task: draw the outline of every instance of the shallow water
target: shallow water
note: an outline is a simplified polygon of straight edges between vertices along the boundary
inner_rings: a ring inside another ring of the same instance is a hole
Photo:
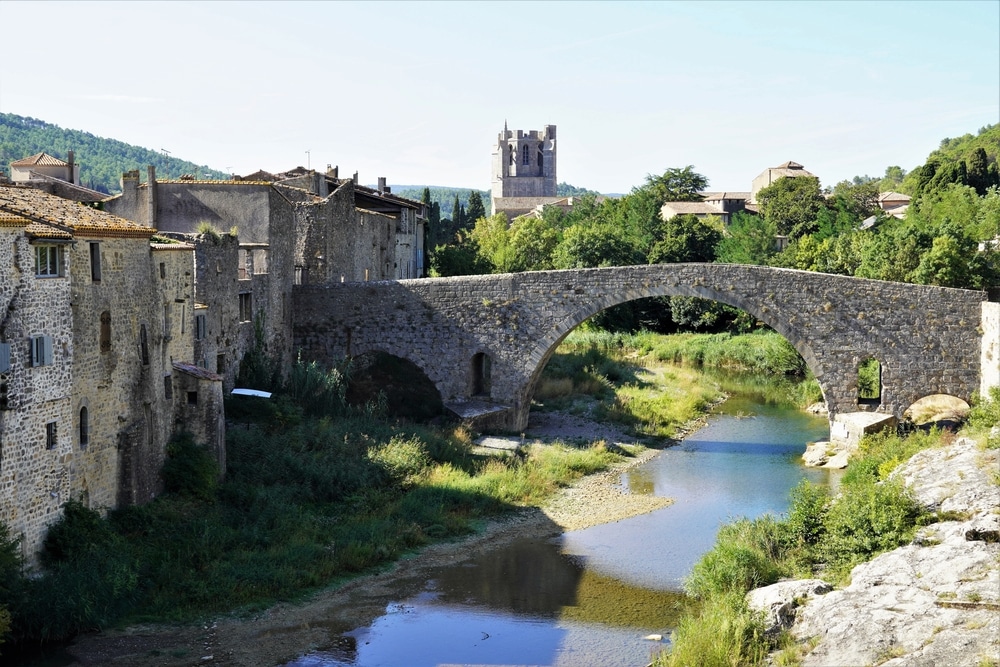
[[[681,600],[681,582],[699,556],[712,547],[718,527],[732,518],[786,510],[789,490],[805,477],[819,483],[830,483],[828,471],[806,469],[798,463],[807,442],[827,437],[827,419],[768,404],[752,396],[738,395],[727,401],[702,429],[640,467],[623,474],[621,483],[633,493],[649,493],[675,499],[672,505],[652,513],[563,535],[551,540],[522,540],[477,558],[434,571],[419,594],[391,602],[380,618],[339,638],[335,646],[307,654],[288,664],[293,667],[488,665],[524,665],[634,667],[647,664],[666,644],[646,636],[668,636]]]

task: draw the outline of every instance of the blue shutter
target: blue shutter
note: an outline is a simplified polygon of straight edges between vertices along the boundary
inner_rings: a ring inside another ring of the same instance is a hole
[[[11,345],[8,343],[0,343],[0,373],[7,373],[10,369],[10,363]]]

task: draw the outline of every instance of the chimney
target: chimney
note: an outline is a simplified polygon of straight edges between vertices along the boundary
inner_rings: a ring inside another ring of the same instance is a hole
[[[378,177],[378,186],[377,188],[380,193],[386,192],[386,177]]]
[[[76,184],[75,173],[75,167],[74,150],[68,150],[67,154],[67,158],[69,174],[68,182],[72,184]]]
[[[355,186],[356,185],[357,185],[359,180],[358,175],[358,171],[354,172],[352,179]]]
[[[147,165],[147,226],[156,228],[157,196],[157,185],[154,165]]]

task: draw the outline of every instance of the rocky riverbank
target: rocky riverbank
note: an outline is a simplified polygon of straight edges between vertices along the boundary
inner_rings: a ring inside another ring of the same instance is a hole
[[[953,667],[1000,664],[1000,450],[982,450],[972,439],[960,438],[948,446],[921,451],[891,474],[903,481],[920,504],[950,519],[921,528],[911,544],[881,555],[853,569],[849,586],[835,590],[817,580],[779,583],[750,592],[751,605],[769,612],[774,627],[789,627],[803,654],[802,667],[877,665],[888,667],[946,665]]]

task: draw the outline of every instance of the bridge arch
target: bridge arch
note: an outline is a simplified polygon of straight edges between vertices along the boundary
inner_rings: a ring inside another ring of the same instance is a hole
[[[583,322],[606,309],[642,298],[670,296],[693,296],[723,303],[744,310],[785,337],[801,356],[817,380],[825,398],[827,392],[822,375],[822,368],[817,361],[811,347],[801,335],[770,309],[757,307],[738,295],[721,293],[715,290],[703,287],[694,289],[680,285],[649,284],[639,292],[626,295],[602,295],[589,304],[582,306],[557,323],[556,327],[547,335],[539,339],[536,346],[532,348],[528,358],[533,359],[538,358],[539,362],[531,372],[523,401],[530,405],[544,368],[564,339]]]
[[[479,353],[491,359],[489,399],[507,411],[496,423],[513,430],[524,429],[537,376],[560,341],[585,319],[608,307],[641,298],[673,295],[701,297],[738,307],[765,322],[792,344],[818,379],[832,419],[838,413],[875,409],[898,416],[919,397],[931,393],[951,394],[967,401],[979,386],[983,292],[879,281],[769,267],[719,264],[666,264],[432,279],[294,286],[292,293],[293,341],[305,358],[332,361],[375,348],[411,360],[433,381],[445,402],[472,401],[477,384],[470,381],[472,359]],[[878,407],[858,404],[857,365],[870,356],[881,362],[882,392]]]

